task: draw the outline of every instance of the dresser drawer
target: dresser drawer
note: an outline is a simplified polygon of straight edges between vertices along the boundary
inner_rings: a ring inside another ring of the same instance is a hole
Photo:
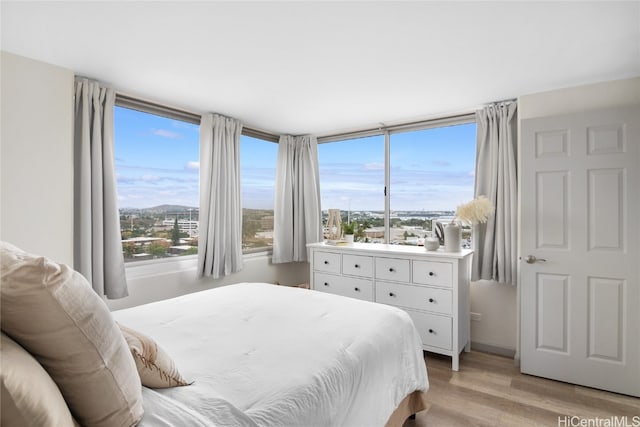
[[[319,251],[314,252],[313,266],[313,270],[317,271],[321,271],[339,274],[341,269],[340,266],[341,253],[338,253]]]
[[[423,261],[413,260],[413,282],[419,284],[425,284],[430,285],[452,287],[453,273],[453,268],[451,263],[427,261]]]
[[[350,255],[344,254],[342,260],[342,273],[346,275],[350,275],[373,278],[373,258],[368,256],[354,255]]]
[[[429,311],[444,314],[452,314],[452,291],[447,289],[437,289],[421,286],[403,285],[399,284],[382,282],[378,281],[376,284],[376,302],[397,306]]]
[[[431,346],[448,350],[452,350],[452,319],[449,317],[434,315],[426,313],[418,312],[411,310],[407,310],[415,325],[422,339],[423,345]]]
[[[314,275],[314,290],[355,298],[368,301],[373,301],[373,284],[371,280],[353,278],[316,272]]]
[[[375,260],[375,276],[377,279],[402,282],[409,282],[410,278],[410,262],[408,259],[388,258],[381,258],[377,257]]]

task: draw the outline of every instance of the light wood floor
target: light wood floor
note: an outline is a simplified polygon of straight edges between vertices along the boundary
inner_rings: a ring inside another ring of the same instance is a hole
[[[510,426],[570,426],[593,425],[577,419],[558,424],[558,418],[576,416],[584,419],[626,417],[626,427],[640,427],[640,399],[521,374],[512,359],[473,351],[462,355],[459,372],[450,371],[450,358],[425,352],[430,388],[427,395],[429,403],[428,409],[417,414],[415,420],[407,420],[403,427]],[[601,423],[601,426],[618,425]]]

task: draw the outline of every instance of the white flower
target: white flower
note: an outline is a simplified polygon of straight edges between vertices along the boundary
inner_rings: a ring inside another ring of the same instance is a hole
[[[485,223],[490,215],[494,213],[494,208],[490,200],[485,196],[482,195],[467,203],[458,206],[456,212],[456,218],[468,225],[474,225],[480,223]]]

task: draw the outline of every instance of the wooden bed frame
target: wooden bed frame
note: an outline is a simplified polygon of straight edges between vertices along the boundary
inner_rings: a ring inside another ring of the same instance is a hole
[[[426,392],[416,391],[407,396],[402,400],[385,425],[385,427],[402,427],[407,418],[423,410],[427,409]]]

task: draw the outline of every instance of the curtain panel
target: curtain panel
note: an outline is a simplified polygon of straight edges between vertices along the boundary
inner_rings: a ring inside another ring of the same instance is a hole
[[[275,189],[274,220],[273,263],[302,262],[308,260],[308,251],[305,244],[322,241],[322,235],[318,157],[317,152],[317,139],[313,136],[298,136],[282,135],[279,142]]]
[[[200,203],[198,257],[198,277],[209,276],[215,279],[241,270],[243,266],[242,249],[242,218],[240,178],[240,138],[243,124],[234,119],[212,114],[204,114],[201,119],[200,132]]]
[[[477,132],[477,148],[475,196],[485,195],[494,203],[495,214],[490,217],[486,224],[479,224],[473,227],[473,243],[474,251],[472,273],[472,280],[486,279],[516,285],[517,257],[517,179],[516,160],[517,156],[516,145],[516,115],[517,105],[514,101],[490,105],[476,112]]]
[[[76,78],[75,86],[74,149],[74,192],[75,196],[74,215],[74,268],[85,276],[97,293],[111,299],[115,299],[128,296],[121,241],[120,222],[117,200],[114,153],[114,113],[115,93],[113,89],[102,87],[96,82],[83,78]]]

